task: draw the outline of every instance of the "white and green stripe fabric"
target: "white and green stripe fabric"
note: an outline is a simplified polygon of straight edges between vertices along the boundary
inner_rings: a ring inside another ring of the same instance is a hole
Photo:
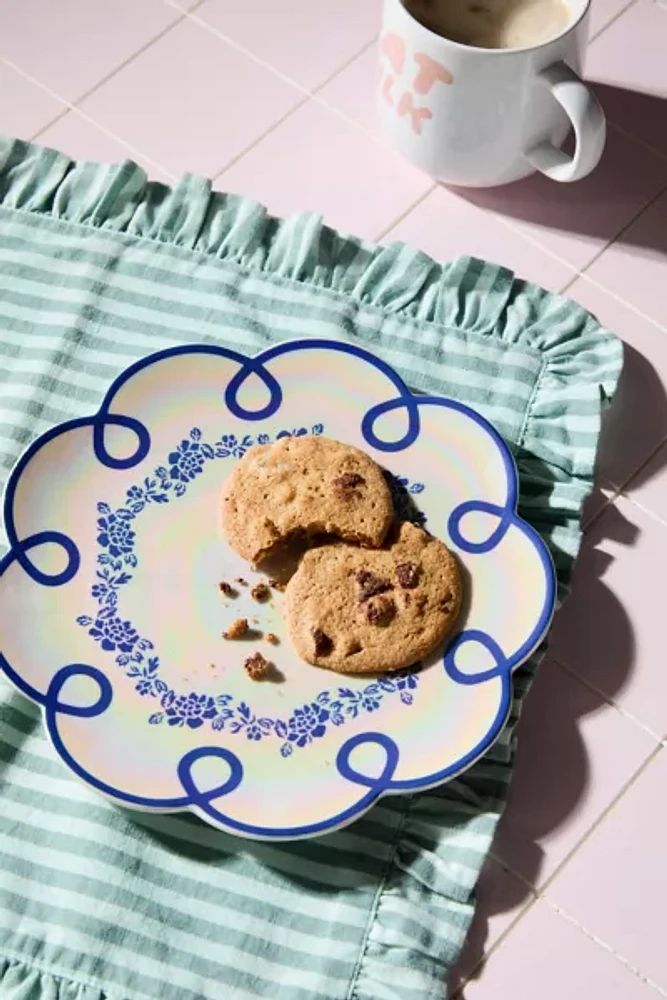
[[[496,424],[516,453],[521,475],[521,510],[551,545],[563,589],[579,543],[579,511],[591,484],[601,408],[614,391],[622,358],[619,343],[576,305],[515,278],[511,272],[467,257],[444,266],[401,244],[380,248],[332,231],[311,215],[277,221],[251,200],[211,192],[208,181],[186,176],[174,190],[147,182],[144,173],[131,163],[113,167],[73,162],[61,154],[12,140],[0,141],[0,465],[3,483],[24,446],[55,422],[93,412],[112,378],[141,356],[174,344],[212,342],[251,353],[282,339],[309,336],[353,340],[377,352],[414,388],[447,395],[473,405]],[[514,723],[538,658],[518,673],[511,723],[492,751],[466,774],[434,792],[385,800],[349,829],[313,841],[266,845],[235,840],[185,815],[159,816],[124,812],[76,781],[50,750],[35,708],[0,680],[0,997],[16,1000],[221,1000],[409,1000],[445,997],[448,972],[457,958],[473,913],[475,885],[506,796],[512,768]]]

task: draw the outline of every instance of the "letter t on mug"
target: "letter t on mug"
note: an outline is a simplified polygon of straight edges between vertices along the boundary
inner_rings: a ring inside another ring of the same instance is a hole
[[[383,129],[394,146],[412,163],[446,184],[476,187],[504,185],[539,170],[556,181],[569,182],[585,177],[597,164],[604,148],[606,130],[604,114],[596,98],[579,76],[587,41],[590,0],[384,0],[383,25],[379,48],[378,106]],[[560,149],[571,127],[574,131],[575,149],[572,157]]]

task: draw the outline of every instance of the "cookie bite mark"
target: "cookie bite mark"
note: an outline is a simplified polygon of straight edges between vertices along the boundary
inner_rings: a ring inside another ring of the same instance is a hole
[[[365,453],[349,445],[322,436],[304,435],[296,438],[283,438],[271,445],[261,445],[250,448],[235,466],[225,485],[222,501],[222,527],[228,543],[241,556],[256,566],[280,553],[286,546],[300,539],[309,544],[323,536],[338,538],[374,549],[382,545],[393,521],[393,505],[390,491],[380,467]]]

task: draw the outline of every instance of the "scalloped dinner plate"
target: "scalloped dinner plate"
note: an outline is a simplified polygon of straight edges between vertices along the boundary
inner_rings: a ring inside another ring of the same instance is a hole
[[[124,806],[163,811],[190,809],[207,822],[234,834],[261,839],[295,839],[337,829],[356,818],[384,794],[412,791],[440,784],[468,767],[490,747],[505,723],[511,701],[511,672],[530,655],[545,635],[555,606],[555,577],[548,551],[536,532],[516,515],[517,476],[509,450],[495,430],[472,409],[445,398],[412,395],[388,365],[358,346],[316,339],[282,343],[253,358],[212,346],[172,348],[139,361],[114,381],[97,414],[58,425],[29,446],[10,476],[5,498],[5,525],[11,549],[0,566],[0,627],[3,667],[12,684],[42,708],[44,723],[58,755],[82,780]],[[219,526],[222,483],[250,445],[302,433],[325,434],[363,449],[392,474],[401,512],[421,522],[456,553],[463,571],[466,607],[448,648],[414,670],[364,679],[310,667],[295,656],[280,614],[280,594],[260,606],[240,584],[238,598],[224,598],[217,583],[258,576],[226,545]],[[256,641],[224,642],[220,632],[239,616],[282,639],[275,648]],[[253,683],[243,669],[244,659],[257,648],[268,650],[283,679],[278,683]]]

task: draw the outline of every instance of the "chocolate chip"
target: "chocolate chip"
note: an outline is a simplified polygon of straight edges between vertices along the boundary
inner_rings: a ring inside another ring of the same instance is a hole
[[[336,492],[339,497],[344,500],[349,500],[362,497],[358,488],[366,483],[365,478],[357,473],[344,473],[333,481],[333,485]]]
[[[368,571],[362,571],[357,574],[357,580],[361,588],[359,599],[362,604],[372,597],[394,589],[392,584],[389,580],[377,577],[372,573]]]
[[[231,597],[236,597],[236,592],[232,586],[226,581],[221,581],[218,585],[219,591],[226,596]]]
[[[440,610],[446,613],[450,611],[452,607],[452,602],[453,600],[451,592],[448,591],[445,595],[440,601],[438,606]]]
[[[325,657],[331,654],[334,648],[334,643],[331,637],[318,628],[311,630],[315,645],[315,655]]]
[[[264,658],[261,652],[257,651],[250,657],[246,659],[244,666],[247,674],[253,680],[262,680],[268,677],[271,671],[272,664]]]
[[[408,562],[400,564],[396,567],[396,575],[400,586],[406,589],[413,589],[417,587],[419,580],[421,569],[417,564]]]
[[[368,603],[366,611],[366,616],[369,623],[375,625],[383,627],[388,625],[394,618],[396,614],[396,605],[392,598],[385,596],[381,596]]]
[[[417,614],[422,615],[427,603],[427,598],[424,596],[421,596],[416,599]]]

